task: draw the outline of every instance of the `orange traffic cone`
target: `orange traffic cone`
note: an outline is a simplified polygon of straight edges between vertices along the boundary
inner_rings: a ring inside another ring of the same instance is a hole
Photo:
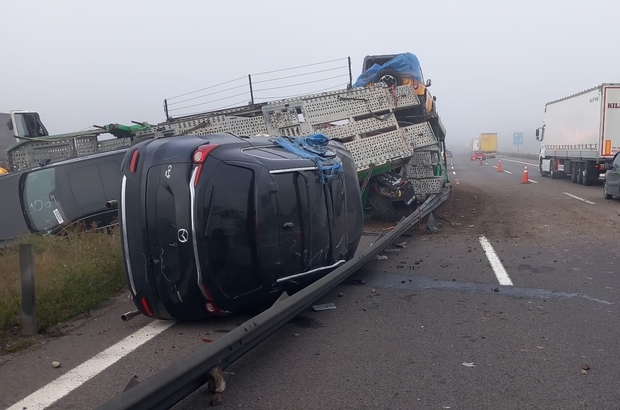
[[[524,171],[522,179],[522,183],[525,184],[529,183],[529,179],[527,167],[526,165],[524,168]]]
[[[497,172],[503,172],[502,168],[501,159],[499,159],[498,162],[497,168]]]

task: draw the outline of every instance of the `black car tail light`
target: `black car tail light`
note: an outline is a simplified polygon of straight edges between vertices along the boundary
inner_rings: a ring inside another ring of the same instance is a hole
[[[203,288],[207,296],[208,301],[205,304],[205,308],[209,314],[215,315],[220,314],[221,310],[215,303],[206,285],[203,284]]]
[[[139,150],[136,149],[133,153],[131,157],[130,166],[130,172],[133,173],[136,171],[139,157]]]
[[[147,316],[152,317],[153,315],[152,311],[146,297],[142,297],[141,302],[141,304]]]
[[[197,165],[198,165],[197,170],[194,181],[195,188],[198,184],[202,169],[202,167],[208,156],[214,149],[219,146],[215,144],[205,144],[200,146],[196,149],[192,155],[192,162]]]

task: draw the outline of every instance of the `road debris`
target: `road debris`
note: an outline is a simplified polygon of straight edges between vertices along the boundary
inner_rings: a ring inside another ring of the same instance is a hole
[[[352,279],[349,283],[353,285],[364,285],[366,283],[365,280],[361,279]]]
[[[583,364],[581,372],[585,375],[589,373],[587,372],[592,369],[591,368],[588,364]]]
[[[52,363],[52,367],[55,368],[59,368],[61,365],[61,363],[57,361],[53,361]]]
[[[215,367],[209,372],[208,381],[208,390],[214,394],[211,400],[211,405],[214,406],[220,405],[222,402],[222,394],[225,390],[226,386],[226,383],[224,379],[224,373],[220,367]]]
[[[401,248],[406,248],[406,241],[405,241],[401,243],[398,243],[394,244],[396,247]]]
[[[472,368],[475,367],[474,362],[463,362],[462,365],[466,367]]]
[[[312,306],[312,309],[316,312],[327,310],[337,309],[336,308],[336,306],[332,303],[329,303],[325,304],[321,304]]]
[[[374,258],[377,260],[386,260],[389,258],[385,255],[378,255]]]

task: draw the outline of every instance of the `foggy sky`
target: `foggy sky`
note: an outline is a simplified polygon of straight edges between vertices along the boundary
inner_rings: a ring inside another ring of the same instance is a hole
[[[351,56],[354,80],[360,73],[364,55],[412,52],[419,57],[425,77],[432,79],[431,92],[437,96],[437,107],[446,128],[448,147],[464,146],[481,132],[499,132],[501,149],[512,150],[512,133],[524,132],[525,145],[520,151],[539,152],[533,131],[542,124],[544,103],[600,84],[620,80],[620,58],[617,54],[616,37],[617,4],[600,0],[581,1],[529,0],[499,2],[487,0],[418,2],[398,0],[388,2],[316,0],[307,3],[276,0],[227,2],[210,0],[88,1],[66,0],[20,2],[1,0],[0,32],[3,43],[0,70],[0,113],[19,109],[39,112],[50,133],[74,132],[96,124],[163,121],[162,99],[253,73]]]

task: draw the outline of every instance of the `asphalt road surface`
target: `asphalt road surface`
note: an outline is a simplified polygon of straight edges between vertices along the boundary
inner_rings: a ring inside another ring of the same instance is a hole
[[[497,158],[481,164],[456,156],[449,171],[454,188],[450,199],[434,214],[437,233],[430,233],[423,224],[402,238],[405,248],[394,247],[354,276],[365,284],[344,283],[316,303],[334,303],[337,309],[305,312],[226,370],[227,387],[220,409],[616,409],[620,407],[620,349],[618,342],[619,262],[616,241],[620,219],[620,200],[603,200],[602,185],[587,187],[539,176],[535,160],[502,158],[502,172],[497,172]],[[63,335],[25,353],[4,360],[0,367],[0,407],[15,409],[92,409],[121,391],[134,374],[142,380],[227,331],[246,318],[227,318],[200,324],[178,324],[151,322],[143,317],[121,323],[119,315],[132,307],[123,297],[86,320],[66,328]],[[203,387],[174,408],[181,410],[208,409],[211,396]],[[521,184],[525,165],[528,169],[529,183]],[[51,361],[60,361],[61,367],[54,368]],[[363,247],[373,238],[365,237]]]

